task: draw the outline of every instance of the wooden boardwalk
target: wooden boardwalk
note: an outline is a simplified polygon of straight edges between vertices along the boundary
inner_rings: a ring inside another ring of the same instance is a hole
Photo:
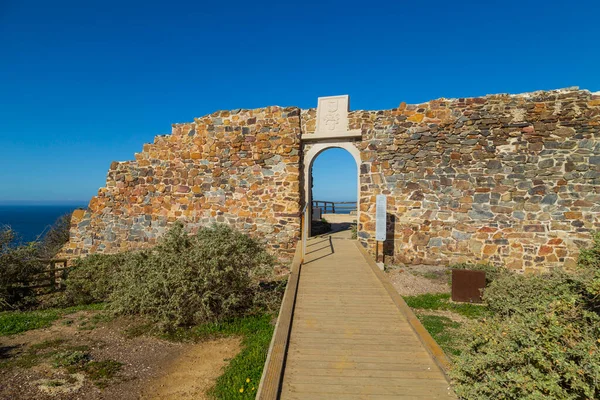
[[[301,267],[290,335],[286,353],[280,397],[284,400],[309,399],[449,399],[455,398],[444,375],[403,313],[374,269],[353,240],[349,240],[348,232],[312,239],[308,242],[306,259]]]

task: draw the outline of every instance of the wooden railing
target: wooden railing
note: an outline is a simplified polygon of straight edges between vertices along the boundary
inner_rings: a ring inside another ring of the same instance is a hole
[[[65,282],[68,272],[72,268],[67,266],[68,259],[53,259],[51,260],[41,260],[42,262],[47,263],[47,269],[44,270],[35,274],[26,282],[22,282],[23,288],[40,291],[47,288],[49,292],[64,290],[65,286]]]
[[[323,214],[331,213],[336,214],[336,213],[347,214],[353,211],[357,211],[357,202],[334,202],[328,201],[312,200],[312,208],[320,208]]]

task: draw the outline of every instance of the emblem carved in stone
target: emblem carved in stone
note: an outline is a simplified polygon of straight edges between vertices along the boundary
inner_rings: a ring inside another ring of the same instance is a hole
[[[341,96],[318,97],[317,114],[315,119],[316,123],[316,128],[314,132],[306,132],[302,137],[303,140],[316,140],[336,138],[357,138],[361,137],[361,131],[357,129],[353,130],[349,130],[349,95],[339,95]]]
[[[333,100],[328,100],[326,103],[326,107],[325,112],[323,116],[323,124],[326,128],[326,130],[331,131],[335,131],[340,121],[340,116],[338,112],[339,108],[337,99]]]

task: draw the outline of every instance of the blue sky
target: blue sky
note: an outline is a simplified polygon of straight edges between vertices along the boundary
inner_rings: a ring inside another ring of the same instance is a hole
[[[574,86],[600,91],[600,41],[598,37],[599,1],[504,1],[500,3],[476,1],[383,2],[275,1],[260,2],[144,1],[52,1],[0,0],[0,201],[34,200],[39,201],[89,200],[104,183],[107,169],[113,160],[128,160],[156,135],[170,132],[170,123],[185,122],[219,109],[250,108],[276,104],[314,107],[318,96],[350,94],[352,110],[394,108],[401,102],[415,103],[441,97],[477,96],[492,93],[514,93]]]
[[[344,149],[336,148],[332,148],[324,151],[317,156],[313,163],[313,200],[330,201],[357,201],[357,167],[356,162],[350,153]]]

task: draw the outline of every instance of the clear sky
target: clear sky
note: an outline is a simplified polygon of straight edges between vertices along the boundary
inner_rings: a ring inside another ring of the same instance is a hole
[[[251,108],[272,105],[314,107],[318,96],[350,94],[352,109],[383,109],[395,107],[401,102],[415,103],[441,97],[477,96],[492,93],[513,93],[574,86],[600,91],[600,1],[578,1],[403,1],[337,2],[323,1],[151,1],[108,0],[62,1],[0,0],[0,201],[31,200],[45,201],[88,200],[104,183],[107,169],[113,160],[128,160],[156,135],[170,132],[171,123],[184,122],[220,109]]]
[[[336,148],[332,148],[324,151],[317,156],[313,163],[313,200],[330,201],[357,201],[357,167],[356,162],[350,153],[344,149]]]

